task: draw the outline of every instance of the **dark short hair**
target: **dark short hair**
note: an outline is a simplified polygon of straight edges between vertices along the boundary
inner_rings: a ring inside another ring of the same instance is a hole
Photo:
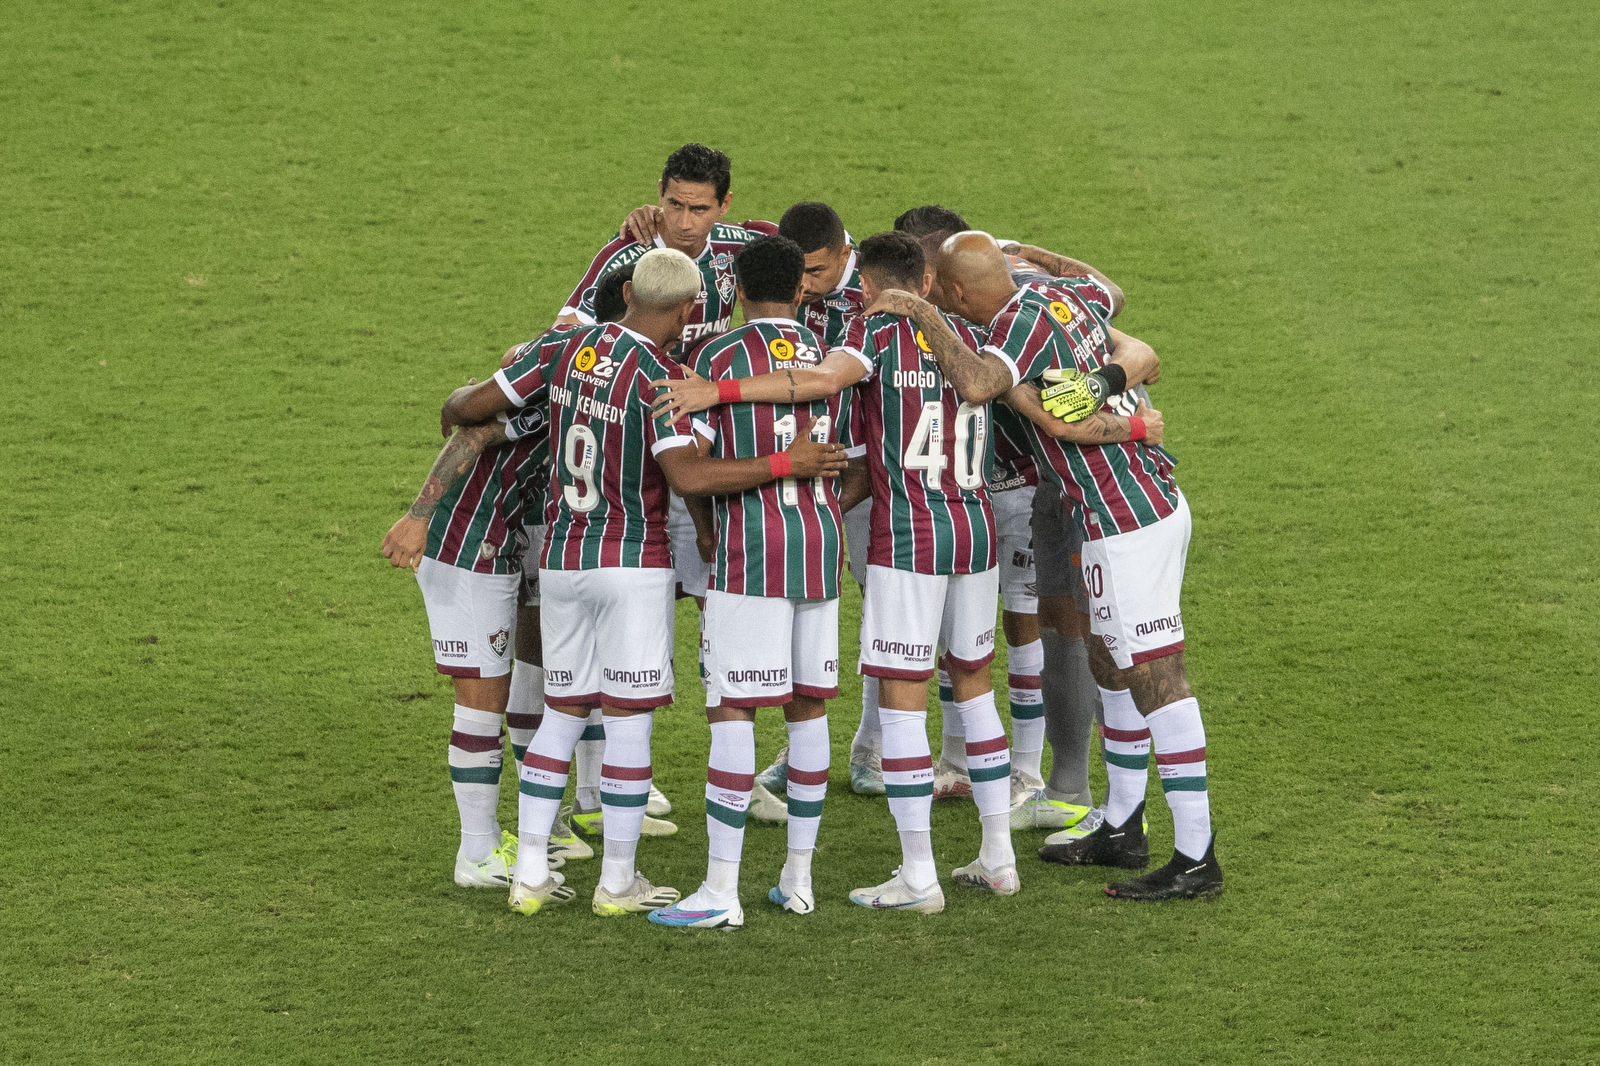
[[[660,185],[663,191],[670,180],[686,182],[712,184],[719,203],[727,198],[731,185],[731,162],[724,153],[698,143],[690,143],[681,147],[669,156],[662,174]]]
[[[594,306],[595,317],[598,323],[607,323],[619,320],[626,314],[627,308],[623,294],[623,284],[633,278],[635,264],[629,263],[606,272],[600,279],[595,287]]]
[[[861,243],[858,249],[858,266],[861,273],[872,277],[876,284],[919,290],[925,270],[926,258],[922,245],[916,238],[904,232],[890,231],[873,235]]]
[[[788,303],[794,300],[802,282],[805,267],[804,254],[796,242],[782,235],[760,236],[745,246],[735,258],[735,272],[747,302]]]
[[[795,242],[806,255],[822,249],[837,249],[843,246],[845,239],[845,231],[840,217],[829,205],[819,202],[801,202],[793,205],[784,213],[779,223],[779,233]]]
[[[956,212],[938,205],[925,205],[907,210],[895,219],[893,229],[897,231],[920,237],[942,232],[947,233],[961,232],[970,229],[965,220]]]

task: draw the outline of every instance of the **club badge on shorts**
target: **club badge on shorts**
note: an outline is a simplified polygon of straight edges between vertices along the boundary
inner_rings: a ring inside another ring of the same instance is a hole
[[[504,657],[509,645],[509,628],[502,628],[488,635],[488,641],[490,648],[497,657]]]

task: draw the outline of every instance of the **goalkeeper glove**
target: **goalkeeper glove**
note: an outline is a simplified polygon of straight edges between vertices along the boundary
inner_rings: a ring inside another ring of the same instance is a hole
[[[1117,364],[1108,364],[1094,373],[1086,375],[1075,369],[1054,369],[1046,371],[1043,376],[1048,385],[1041,393],[1041,401],[1047,412],[1067,423],[1082,421],[1100,409],[1109,396],[1125,390],[1127,373]]]

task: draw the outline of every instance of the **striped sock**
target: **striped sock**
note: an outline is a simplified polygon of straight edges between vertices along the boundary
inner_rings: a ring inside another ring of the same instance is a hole
[[[1015,864],[1009,824],[1011,766],[1006,737],[992,691],[954,705],[965,730],[965,750],[974,801],[977,806],[982,825],[981,861],[992,870]]]
[[[584,718],[547,708],[540,726],[529,744],[520,767],[518,880],[531,887],[541,884],[548,876],[548,838],[565,792],[573,750],[584,727]]]
[[[881,753],[882,743],[882,730],[879,715],[879,678],[865,674],[862,678],[862,716],[851,746],[852,753],[859,752]]]
[[[543,719],[543,705],[544,673],[542,667],[515,659],[513,667],[511,693],[505,718],[507,730],[516,761],[520,766],[528,745]]]
[[[1037,780],[1042,780],[1042,758],[1045,735],[1044,709],[1041,689],[1044,658],[1042,641],[1036,640],[1026,645],[1008,645],[1009,699],[1012,730],[1011,757],[1013,768]]]
[[[600,776],[605,748],[606,736],[601,709],[597,708],[589,713],[586,727],[575,750],[576,777],[575,792],[576,804],[580,810],[592,812],[600,807]]]
[[[494,713],[456,704],[448,752],[449,771],[458,808],[461,830],[460,854],[471,862],[483,861],[499,843],[500,835],[497,812],[503,755],[502,717]]]
[[[965,769],[967,765],[964,728],[954,700],[952,684],[947,670],[941,668],[938,672],[939,695],[942,717],[941,726],[942,732],[940,761]]]
[[[883,740],[883,772],[889,807],[901,836],[903,852],[902,874],[907,883],[918,890],[938,881],[931,850],[932,762],[926,731],[926,712],[880,708]]]
[[[606,737],[605,760],[601,767],[600,798],[604,813],[604,854],[600,883],[610,892],[624,891],[634,880],[634,854],[640,834],[652,778],[650,741],[653,725],[653,711],[633,715],[603,716]]]
[[[1146,719],[1154,747],[1159,777],[1173,818],[1176,850],[1187,857],[1197,860],[1205,855],[1212,836],[1206,773],[1206,739],[1197,699],[1190,697],[1164,706],[1151,713]]]
[[[747,816],[755,775],[754,721],[733,720],[710,723],[711,743],[705,797],[709,847],[707,889],[713,898],[721,901],[736,900]]]
[[[1105,690],[1100,690],[1105,724],[1101,727],[1102,747],[1108,778],[1108,791],[1104,817],[1114,826],[1121,826],[1146,797],[1151,733],[1138,709],[1129,690]]]
[[[821,718],[787,723],[789,750],[787,845],[791,855],[797,851],[809,852],[815,848],[827,785],[830,751],[827,716]]]

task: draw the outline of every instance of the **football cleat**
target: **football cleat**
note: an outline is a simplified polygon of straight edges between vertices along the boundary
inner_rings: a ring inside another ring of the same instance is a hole
[[[785,910],[798,915],[812,914],[815,908],[814,896],[810,885],[785,889],[781,884],[780,878],[780,885],[769,890],[768,897],[769,901]]]
[[[785,793],[787,788],[788,756],[788,749],[786,745],[779,752],[772,764],[755,777],[756,783],[775,795]]]
[[[562,875],[552,871],[550,876],[538,886],[529,887],[519,881],[512,885],[509,897],[509,907],[514,912],[526,915],[534,915],[546,906],[568,902],[576,896],[574,890],[565,885]]]
[[[677,901],[681,893],[675,888],[653,886],[643,875],[636,872],[633,882],[620,893],[612,893],[602,885],[596,886],[592,902],[593,913],[602,916],[614,916],[652,911]]]
[[[598,809],[591,811],[573,811],[570,819],[573,825],[589,836],[604,836],[604,805]],[[647,814],[643,817],[640,833],[643,837],[665,837],[678,833],[678,826],[669,820],[653,817]]]
[[[563,807],[553,825],[548,841],[548,851],[554,868],[568,860],[579,860],[592,858],[594,854],[593,848],[576,834],[569,824],[567,818],[571,811],[571,807]]]
[[[1013,769],[1010,779],[1011,793],[1011,805],[1015,807],[1034,792],[1045,787],[1042,780],[1022,770]]]
[[[673,809],[670,801],[653,783],[648,794],[646,809],[647,815],[659,818],[670,813]]]
[[[649,912],[646,920],[656,924],[684,928],[701,928],[731,930],[741,928],[744,922],[742,908],[736,898],[731,904],[722,904],[711,900],[702,884],[701,889],[682,900]]]
[[[454,881],[459,887],[507,889],[511,881],[511,872],[515,870],[517,837],[503,830],[501,844],[482,860],[474,861],[466,859],[458,852],[454,869]]]
[[[1215,834],[1213,834],[1203,857],[1197,860],[1175,851],[1172,860],[1162,868],[1126,882],[1115,883],[1106,887],[1106,894],[1115,898],[1142,901],[1159,901],[1213,897],[1223,893],[1223,873],[1215,855]]]
[[[948,798],[970,797],[972,793],[970,777],[966,768],[959,767],[941,758],[935,765],[932,797],[935,801]]]
[[[1063,830],[1046,837],[1044,842],[1046,846],[1063,844],[1078,840],[1090,834],[1104,822],[1104,813],[1102,808],[1092,808],[1075,824]]]
[[[955,869],[952,874],[954,882],[971,887],[985,889],[1001,896],[1016,895],[1020,890],[1020,879],[1015,863],[996,870],[990,870],[979,858],[966,866]]]
[[[1010,812],[1010,826],[1014,829],[1065,829],[1076,825],[1088,815],[1092,808],[1051,799],[1045,789],[1041,787],[1013,802]]]
[[[750,815],[759,821],[770,823],[787,823],[788,819],[787,803],[764,787],[758,780],[754,785],[748,810]]]
[[[857,794],[873,796],[886,795],[886,790],[882,774],[881,755],[871,750],[852,748],[849,763],[849,771],[851,790]]]
[[[1091,832],[1077,839],[1057,844],[1046,843],[1038,852],[1043,861],[1067,865],[1098,865],[1134,869],[1140,869],[1148,865],[1148,838],[1143,816],[1145,805],[1142,801],[1121,826],[1112,826],[1107,819]]]
[[[944,893],[938,883],[925,890],[913,890],[903,879],[898,867],[892,878],[879,886],[863,888],[852,891],[849,897],[851,902],[870,909],[906,911],[920,913],[941,913],[945,905]]]

